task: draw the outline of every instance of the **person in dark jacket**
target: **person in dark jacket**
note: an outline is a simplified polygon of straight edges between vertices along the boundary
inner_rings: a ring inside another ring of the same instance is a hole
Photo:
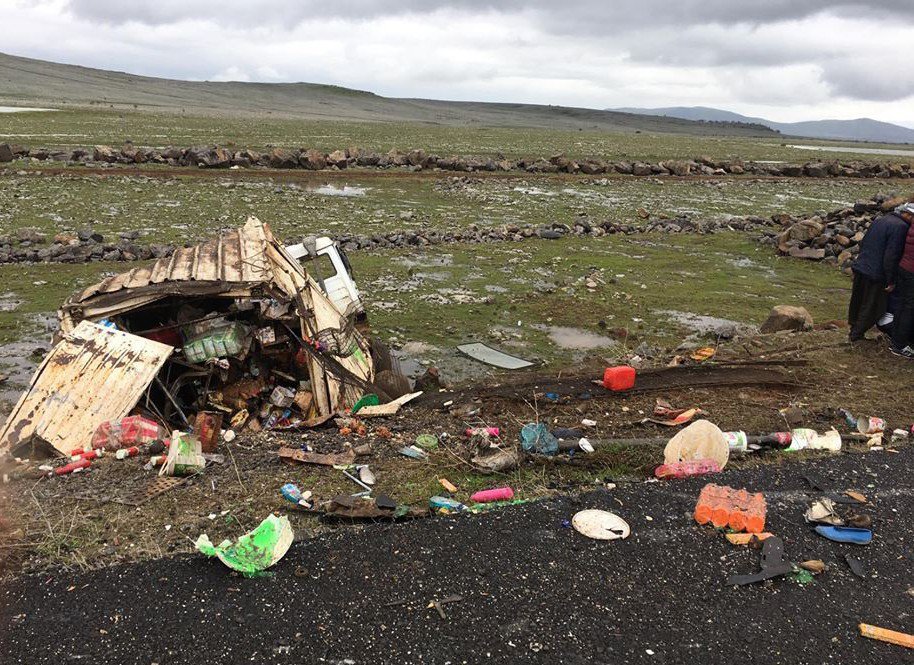
[[[900,215],[909,225],[895,281],[895,290],[897,294],[897,310],[895,314],[892,331],[892,353],[905,358],[914,359],[914,348],[912,348],[912,336],[914,336],[914,203],[908,203],[896,208],[896,213]]]
[[[875,220],[860,243],[860,250],[853,267],[853,288],[848,311],[849,337],[851,343],[864,339],[865,333],[876,324],[885,313],[888,295],[895,287],[899,263],[905,246],[905,240],[909,230],[909,222],[905,216],[912,213],[902,211],[900,205],[896,210]]]

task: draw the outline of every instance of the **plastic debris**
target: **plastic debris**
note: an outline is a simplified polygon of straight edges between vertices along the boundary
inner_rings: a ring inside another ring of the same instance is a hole
[[[791,442],[789,446],[786,450],[791,451],[804,450],[802,449],[840,451],[842,444],[841,434],[837,430],[832,429],[822,435],[811,429],[802,428],[791,431]]]
[[[728,527],[737,532],[744,531],[751,533],[761,533],[764,529],[766,514],[766,502],[763,493],[750,494],[747,490],[709,484],[701,490],[694,513],[694,520],[700,524],[711,524],[718,528]]]
[[[92,436],[91,449],[103,448],[110,451],[114,451],[122,447],[147,444],[167,438],[167,432],[156,422],[141,416],[127,416],[119,420],[107,421],[100,424]]]
[[[804,517],[807,522],[813,522],[826,524],[836,526],[840,526],[844,524],[844,520],[837,514],[835,504],[831,499],[824,498],[814,502],[806,512]]]
[[[868,529],[864,529],[840,526],[817,526],[815,529],[816,533],[826,538],[835,542],[862,545],[868,545],[872,540],[872,531]]]
[[[730,544],[740,546],[745,546],[754,543],[759,543],[773,536],[773,534],[769,532],[763,532],[761,533],[727,533],[725,537]]]
[[[421,434],[416,437],[415,444],[421,448],[429,450],[438,448],[439,443],[438,437],[432,434]]]
[[[293,541],[293,532],[287,516],[270,515],[255,529],[239,537],[236,542],[225,540],[215,547],[205,533],[200,536],[195,543],[195,547],[202,553],[209,557],[216,556],[227,566],[248,576],[257,574],[274,565],[285,555]]]
[[[717,461],[712,459],[695,460],[683,461],[660,465],[655,469],[654,474],[658,479],[677,478],[689,477],[721,472],[721,468]]]
[[[312,493],[309,491],[302,493],[296,485],[292,483],[287,483],[281,487],[281,493],[284,498],[291,503],[297,505],[307,508],[311,508],[312,504],[311,500]]]
[[[376,478],[374,474],[370,469],[368,465],[361,465],[357,467],[358,477],[359,480],[366,485],[374,485],[376,482]]]
[[[202,447],[200,441],[194,436],[184,432],[176,431],[172,434],[167,456],[158,475],[163,476],[183,476],[192,475],[201,471],[205,468],[206,461],[202,454]]]
[[[712,347],[702,347],[695,350],[690,356],[691,359],[697,362],[703,362],[709,359],[714,357],[716,353],[716,349]]]
[[[625,365],[621,366],[610,367],[605,369],[602,384],[607,389],[616,392],[628,390],[634,387],[636,380],[637,370],[633,367]]]
[[[377,394],[367,394],[358,400],[353,406],[350,413],[354,415],[357,413],[364,407],[371,406],[377,406],[381,403]]]
[[[452,493],[456,493],[459,489],[446,478],[439,478],[438,481],[448,492]]]
[[[472,501],[479,503],[486,503],[498,501],[506,501],[514,498],[514,490],[510,487],[502,487],[485,490],[482,490],[475,493],[470,497]]]
[[[656,401],[651,417],[645,419],[643,422],[650,422],[670,427],[681,425],[691,421],[697,415],[705,413],[701,409],[696,407],[686,408],[675,408],[667,401],[658,397]]]
[[[740,586],[767,580],[793,572],[795,569],[795,565],[784,559],[783,548],[783,541],[775,535],[764,541],[762,548],[761,563],[761,570],[756,573],[744,575],[732,575],[727,580],[727,584]]]
[[[434,496],[429,499],[429,505],[432,509],[444,512],[459,512],[465,510],[466,506],[457,500],[446,497],[438,496]]]
[[[527,452],[549,455],[555,455],[559,449],[559,444],[557,439],[551,434],[543,423],[528,423],[522,427],[520,434],[522,448]]]
[[[630,534],[630,527],[626,521],[617,515],[607,511],[595,509],[581,510],[572,517],[572,526],[576,531],[589,538],[599,540],[607,540],[626,539]]]
[[[723,432],[714,424],[706,420],[697,420],[671,438],[664,450],[664,463],[669,464],[676,462],[703,459],[714,459],[723,471],[729,458],[729,448]]]
[[[399,450],[400,454],[409,457],[413,459],[422,460],[428,460],[428,453],[421,449],[416,446],[409,446],[403,448]]]

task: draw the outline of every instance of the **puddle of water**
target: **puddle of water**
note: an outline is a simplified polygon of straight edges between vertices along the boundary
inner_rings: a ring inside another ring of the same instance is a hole
[[[29,331],[24,339],[6,344],[0,345],[0,374],[8,378],[0,384],[0,416],[5,417],[18,400],[23,389],[28,385],[35,370],[41,359],[35,351],[40,350],[48,351],[51,347],[50,339],[57,326],[56,315],[35,315],[36,329]]]
[[[42,112],[53,111],[57,109],[44,108],[32,107],[22,107],[0,106],[0,113],[34,112]]]
[[[22,301],[18,299],[15,293],[10,292],[0,294],[0,312],[11,312],[16,310],[22,303]]]
[[[914,150],[895,149],[883,148],[860,148],[852,147],[830,146],[792,145],[787,145],[787,147],[797,149],[824,152],[832,152],[853,153],[879,155],[908,156],[914,157]]]
[[[617,345],[617,340],[578,328],[561,326],[550,326],[539,324],[532,327],[546,332],[552,342],[561,348],[575,350],[586,350],[610,347]]]
[[[453,265],[453,254],[444,254],[417,256],[406,256],[395,259],[396,262],[408,268],[415,267],[441,267]]]
[[[307,188],[307,191],[321,195],[345,197],[364,197],[368,188],[348,185],[339,186],[334,184],[326,184],[312,188]]]
[[[441,282],[450,280],[452,276],[450,273],[442,271],[437,272],[432,271],[428,272],[417,272],[413,274],[413,277],[419,279],[424,279]]]
[[[696,333],[704,334],[711,333],[731,337],[741,332],[755,330],[752,326],[736,321],[715,317],[674,310],[663,310],[658,313],[683,326],[691,329]]]

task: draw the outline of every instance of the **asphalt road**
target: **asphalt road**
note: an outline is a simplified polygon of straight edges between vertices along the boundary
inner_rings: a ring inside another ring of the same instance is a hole
[[[0,597],[0,663],[376,663],[879,663],[914,662],[914,651],[859,637],[859,621],[914,633],[912,522],[914,515],[913,447],[900,452],[848,455],[721,474],[716,481],[767,493],[769,529],[783,538],[789,560],[823,559],[829,569],[804,587],[788,577],[741,588],[726,586],[728,575],[758,570],[759,552],[729,545],[720,535],[694,524],[690,514],[703,479],[654,484],[620,484],[617,489],[518,506],[483,515],[435,518],[404,524],[347,528],[296,544],[268,578],[245,579],[201,555],[115,567],[84,574],[48,574],[6,581]],[[872,516],[875,536],[870,546],[838,545],[816,535],[801,517],[809,500],[824,493],[812,490],[805,474],[837,496],[847,489],[861,490],[872,503],[857,510]],[[611,509],[629,521],[633,534],[626,541],[594,542],[563,525],[579,509],[591,507]],[[456,595],[464,600],[443,606],[447,619],[427,607],[430,601]],[[854,576],[844,558],[849,553],[864,564],[865,578]]]

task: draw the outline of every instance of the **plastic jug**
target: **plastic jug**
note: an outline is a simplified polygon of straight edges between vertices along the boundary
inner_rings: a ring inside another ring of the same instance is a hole
[[[634,387],[636,378],[636,372],[635,368],[625,365],[621,366],[610,367],[605,369],[603,379],[603,386],[607,389],[613,391],[623,391],[628,390]]]

